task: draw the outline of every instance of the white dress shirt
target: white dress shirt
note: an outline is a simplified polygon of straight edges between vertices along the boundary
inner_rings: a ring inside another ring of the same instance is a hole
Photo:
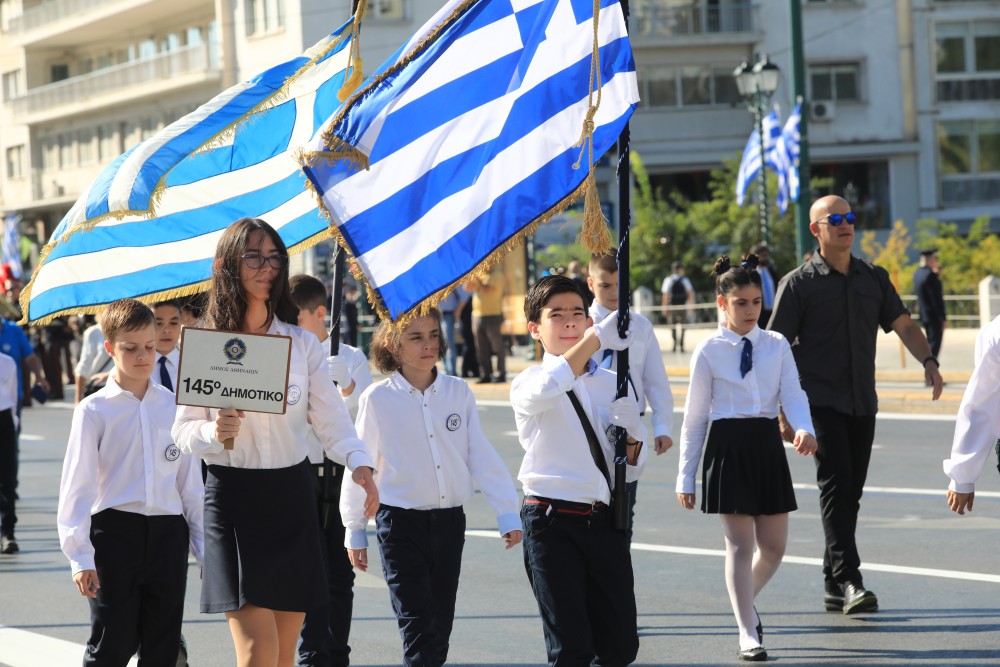
[[[108,508],[149,516],[183,515],[189,526],[191,552],[201,564],[203,555],[203,486],[199,463],[194,457],[181,453],[170,436],[175,412],[175,395],[160,386],[150,383],[142,400],[120,387],[112,377],[105,387],[82,401],[75,409],[63,467],[57,514],[57,525],[62,550],[71,563],[73,573],[95,569],[94,548],[90,540],[91,516]]]
[[[18,396],[18,379],[19,369],[17,364],[11,356],[0,353],[0,411],[5,410],[11,410],[15,429],[17,428],[18,420],[17,414]]]
[[[740,365],[744,337],[721,325],[716,335],[704,341],[695,349],[691,361],[690,381],[681,433],[681,445],[676,493],[695,493],[695,479],[710,421],[733,418],[776,418],[781,409],[796,432],[815,433],[805,392],[801,389],[798,373],[789,343],[777,332],[762,330],[756,326],[744,336],[752,343],[752,368],[745,377],[741,376]]]
[[[109,372],[115,367],[103,345],[105,338],[99,325],[95,324],[85,330],[82,336],[81,348],[79,361],[75,367],[75,375],[81,377],[86,381],[96,374],[102,372]]]
[[[610,427],[609,408],[616,394],[616,375],[607,369],[597,368],[578,377],[563,357],[545,353],[541,365],[529,367],[515,378],[511,387],[511,400],[520,442],[525,451],[518,477],[526,495],[584,503],[602,502],[610,504],[611,496],[608,483],[594,461],[583,426],[568,396],[568,390],[573,389],[589,418],[602,447],[613,486],[614,482],[614,441],[608,436]],[[627,482],[638,480],[646,461],[648,446],[641,449],[636,466],[627,465]]]
[[[349,412],[352,421],[357,419],[360,396],[372,384],[373,380],[367,359],[361,350],[341,342],[338,353],[347,360],[349,371],[352,379],[355,383],[355,388],[349,396],[341,396]],[[314,429],[310,429],[308,442],[310,463],[321,464],[324,458],[323,445]],[[344,465],[343,460],[335,460],[339,465]]]
[[[641,410],[645,409],[647,402],[651,410],[651,419],[654,437],[664,436],[672,437],[674,400],[665,368],[660,347],[651,322],[640,314],[630,311],[630,329],[633,335],[633,341],[629,347],[629,375]],[[595,323],[603,320],[611,311],[595,301],[590,307],[590,315]],[[601,365],[605,352],[601,349],[594,357],[594,361]],[[618,356],[616,352],[612,357],[611,370],[616,371]]]
[[[500,534],[522,529],[518,511],[518,496],[509,471],[482,431],[473,394],[464,380],[440,373],[423,393],[412,386],[398,371],[388,378],[370,387],[361,397],[357,423],[358,433],[368,446],[376,464],[375,478],[382,504],[408,509],[426,510],[461,506],[473,495],[473,480],[496,512]],[[343,484],[340,507],[347,534],[346,547],[358,549],[367,547],[363,489],[353,484]]]
[[[307,458],[310,423],[320,437],[324,449],[332,460],[344,462],[350,470],[372,465],[365,446],[358,438],[344,402],[329,375],[326,357],[316,336],[301,328],[275,319],[267,334],[289,336],[292,340],[286,411],[285,415],[254,412],[246,412],[232,450],[225,450],[223,443],[215,438],[215,421],[219,409],[177,405],[177,414],[172,431],[178,445],[182,450],[204,459],[207,463],[249,469],[276,469],[294,466]]]
[[[975,366],[959,407],[950,458],[943,460],[944,473],[950,478],[949,489],[959,493],[972,493],[975,489],[975,481],[979,478],[988,459],[991,450],[1000,435],[1000,316],[981,330],[977,338],[975,352]]]
[[[180,355],[179,349],[176,347],[166,355],[157,355],[155,366],[151,378],[155,384],[162,386],[160,371],[161,364],[160,359],[165,357],[166,361],[164,363],[167,369],[173,387],[172,391],[176,394]]]

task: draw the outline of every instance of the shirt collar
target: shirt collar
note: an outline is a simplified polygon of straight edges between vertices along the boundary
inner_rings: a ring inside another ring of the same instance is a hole
[[[595,300],[591,307],[591,314],[595,321],[602,321],[613,311],[601,305]]]
[[[160,355],[157,359],[157,363],[159,363],[159,358],[164,357],[175,366],[178,366],[179,358],[179,351],[176,347],[165,355]]]
[[[107,397],[112,398],[121,395],[126,395],[130,397],[138,399],[132,392],[123,389],[114,379],[113,375],[109,374],[107,380],[104,392]],[[153,382],[148,381],[147,380],[147,396]]]
[[[741,335],[720,324],[719,329],[720,336],[729,343],[735,346],[741,344],[744,338],[747,338],[752,344],[756,346],[761,335],[759,326],[755,325],[747,334]]]
[[[400,372],[398,370],[389,377],[390,384],[396,389],[412,395],[420,395],[424,393],[412,386]],[[434,370],[435,376],[433,381],[426,391],[436,396],[441,389],[443,381],[441,374],[436,367]]]

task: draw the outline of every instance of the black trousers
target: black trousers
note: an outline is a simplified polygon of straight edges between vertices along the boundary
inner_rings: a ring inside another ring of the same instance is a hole
[[[466,521],[462,508],[411,510],[382,505],[376,515],[377,535],[383,570],[403,644],[403,664],[409,667],[436,667],[446,663],[454,617],[462,554],[464,548]]]
[[[611,513],[606,507],[590,515],[563,513],[547,505],[523,504],[521,514],[524,531],[523,548],[526,571],[541,614],[549,664],[558,667],[618,667],[631,664],[636,658],[639,647],[633,573],[626,532],[613,529]]]
[[[345,548],[345,529],[337,506],[344,475],[344,466],[334,464],[335,474],[330,490],[332,501],[328,526],[323,526],[324,505],[322,497],[322,478],[318,479],[320,485],[318,489],[319,503],[318,510],[320,525],[320,543],[327,575],[327,604],[306,614],[301,633],[301,640],[298,650],[298,665],[313,667],[347,667],[349,663],[349,638],[353,608],[353,586],[355,575]]]
[[[178,654],[187,575],[188,525],[182,516],[147,516],[109,509],[92,516],[91,540],[95,550],[96,570],[101,586],[95,599],[89,599],[91,615],[91,634],[82,660],[85,667],[124,667],[137,651],[140,667],[175,667]]]
[[[813,407],[811,411],[818,444],[815,460],[820,497],[820,507],[825,536],[824,575],[828,588],[834,583],[841,586],[849,582],[861,586],[863,582],[859,571],[860,561],[855,535],[861,499],[870,461],[875,429],[875,416],[851,416],[829,408]]]
[[[939,321],[933,322],[923,321],[922,323],[925,330],[926,336],[933,355],[937,357],[940,351],[942,343],[944,330],[943,323]]]
[[[17,447],[17,438],[14,425],[12,408],[0,411],[0,535],[13,538],[15,525],[17,521],[15,509],[15,492],[17,484],[17,464],[18,460]]]

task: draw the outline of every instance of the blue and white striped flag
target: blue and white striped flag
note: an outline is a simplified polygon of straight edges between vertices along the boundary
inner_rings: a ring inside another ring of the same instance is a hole
[[[775,147],[775,161],[778,166],[776,170],[778,175],[778,193],[777,200],[780,211],[784,214],[787,210],[788,201],[798,202],[800,185],[798,165],[800,138],[801,102],[794,107],[787,121]]]
[[[580,158],[578,143],[587,113],[594,29],[592,0],[474,0],[449,4],[368,80],[303,155],[303,168],[373,291],[378,309],[393,319],[444,297],[457,282],[497,260],[533,224],[566,207],[589,173],[586,154],[578,170],[572,167]],[[594,161],[613,145],[639,100],[634,64],[619,1],[602,0],[599,16],[600,107],[594,118]],[[369,167],[366,171],[334,158],[346,151]]]
[[[29,295],[26,320],[43,322],[61,313],[98,311],[102,305],[127,296],[152,302],[206,289],[216,244],[226,226],[242,217],[261,217],[278,230],[289,249],[301,250],[329,236],[329,226],[307,191],[294,152],[307,142],[341,103],[338,96],[349,60],[353,19],[301,55],[233,87],[126,152],[106,167],[60,223],[43,253],[44,260],[26,290]]]
[[[760,139],[756,127],[752,132],[745,147],[739,168],[736,185],[736,197],[738,205],[742,206],[749,186],[761,170]],[[777,172],[779,168],[774,155],[774,149],[781,134],[781,124],[776,110],[772,108],[771,112],[763,118],[763,124],[765,164]]]
[[[2,241],[2,264],[9,266],[11,275],[16,278],[21,279],[24,271],[21,259],[20,238],[18,227],[22,217],[18,215],[7,215],[4,220],[4,229]]]

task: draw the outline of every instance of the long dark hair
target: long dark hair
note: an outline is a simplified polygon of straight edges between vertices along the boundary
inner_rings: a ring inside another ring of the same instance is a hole
[[[732,265],[729,257],[724,255],[718,258],[713,269],[716,275],[716,290],[718,295],[725,296],[735,289],[753,284],[761,288],[761,278],[757,269],[758,265],[758,258],[756,254],[749,254],[744,256],[739,264]]]
[[[276,231],[262,219],[244,218],[233,223],[225,230],[218,243],[213,264],[212,285],[209,291],[207,314],[210,325],[214,328],[227,331],[241,331],[248,308],[248,302],[240,277],[242,255],[252,249],[251,245],[258,234],[266,234],[274,243],[279,253],[287,256],[287,248]],[[283,322],[297,324],[298,310],[291,299],[288,281],[290,275],[287,261],[272,283],[267,304],[267,326],[276,317]]]

